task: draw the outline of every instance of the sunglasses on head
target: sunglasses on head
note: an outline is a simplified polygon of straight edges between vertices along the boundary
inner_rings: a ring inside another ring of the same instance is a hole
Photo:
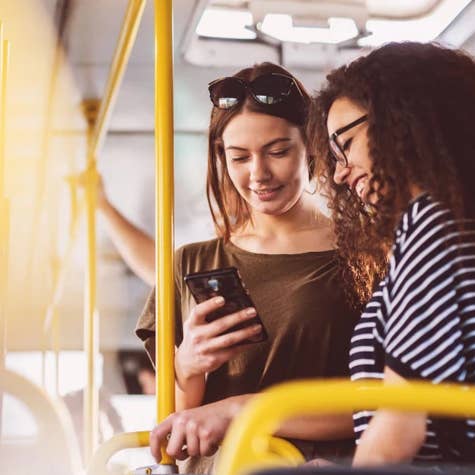
[[[214,106],[220,109],[229,109],[243,102],[248,93],[257,103],[270,106],[286,102],[290,97],[293,89],[295,89],[299,96],[303,97],[302,91],[293,77],[278,73],[266,73],[249,82],[237,77],[228,77],[217,79],[208,84],[208,88],[211,100]]]

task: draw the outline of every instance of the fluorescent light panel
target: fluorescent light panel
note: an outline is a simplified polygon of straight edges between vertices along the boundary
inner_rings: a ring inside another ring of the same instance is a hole
[[[324,43],[335,44],[356,37],[358,32],[355,22],[349,18],[328,18],[328,28],[302,27],[294,27],[291,15],[281,14],[267,14],[259,29],[264,33],[285,42],[312,43]]]
[[[429,15],[418,19],[401,21],[402,20],[368,20],[366,24],[366,29],[371,35],[358,41],[359,46],[378,46],[391,41],[414,41],[425,42],[432,41],[440,35],[472,0],[445,0],[438,5]]]
[[[196,28],[196,33],[200,36],[213,38],[230,39],[239,39],[252,40],[256,38],[256,34],[247,28],[253,25],[253,20],[252,15],[249,11],[214,8],[207,8],[204,12]]]
[[[371,35],[358,41],[359,46],[377,46],[392,41],[418,41],[425,42],[435,40],[472,0],[444,0],[427,16],[412,20],[389,20],[369,19],[366,24],[366,28]],[[294,27],[291,15],[269,13],[264,19],[260,28],[262,32],[283,42],[338,44],[357,36],[358,32],[355,22],[350,18],[329,18],[328,22],[329,28],[311,27]],[[196,31],[199,36],[213,38],[251,40],[256,39],[256,34],[248,28],[253,26],[253,17],[250,11],[219,8],[206,8],[199,22]]]

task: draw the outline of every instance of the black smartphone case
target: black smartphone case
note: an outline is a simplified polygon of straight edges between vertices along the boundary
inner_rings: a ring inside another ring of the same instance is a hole
[[[186,275],[184,279],[190,290],[196,302],[200,303],[213,297],[223,296],[226,303],[222,307],[208,315],[206,321],[211,322],[222,317],[241,310],[248,307],[255,307],[243,283],[238,271],[234,266],[228,268],[218,269]],[[267,338],[267,333],[258,314],[256,317],[241,323],[229,329],[226,334],[254,324],[260,323],[262,327],[262,332],[251,339],[245,340],[240,344],[255,343],[263,341]]]

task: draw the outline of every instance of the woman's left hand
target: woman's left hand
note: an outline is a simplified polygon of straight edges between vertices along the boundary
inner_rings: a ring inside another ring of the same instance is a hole
[[[161,459],[161,443],[168,439],[166,451],[169,455],[179,460],[183,460],[190,456],[208,456],[215,453],[222,441],[232,419],[251,395],[243,395],[225,399],[220,401],[202,406],[173,413],[153,429],[150,435],[150,446],[152,454],[158,463]]]

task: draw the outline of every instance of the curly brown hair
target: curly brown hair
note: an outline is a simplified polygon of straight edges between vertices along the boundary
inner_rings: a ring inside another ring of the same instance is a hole
[[[327,77],[327,83],[316,97],[310,126],[314,134],[313,148],[318,156],[316,175],[328,191],[329,205],[332,211],[344,278],[352,296],[355,291],[361,304],[369,299],[376,283],[386,274],[388,252],[392,244],[395,227],[411,199],[410,187],[414,185],[446,204],[459,218],[475,218],[475,212],[475,129],[475,61],[461,50],[452,50],[433,43],[428,44],[405,42],[388,44],[349,64],[332,71]],[[372,164],[372,176],[369,193],[376,196],[375,205],[364,205],[345,185],[337,185],[333,180],[335,165],[330,153],[327,126],[328,113],[333,102],[339,97],[345,97],[355,102],[368,112],[368,149]]]
[[[208,143],[207,198],[217,235],[228,240],[232,232],[237,231],[250,220],[250,212],[247,204],[235,188],[229,176],[227,169],[222,135],[229,122],[237,115],[245,111],[255,112],[280,117],[286,120],[299,128],[304,144],[308,150],[309,141],[307,137],[309,111],[311,103],[311,98],[300,81],[299,81],[281,66],[268,62],[264,62],[239,71],[233,76],[248,82],[264,74],[271,73],[283,74],[293,78],[297,84],[300,91],[293,87],[287,101],[271,106],[258,103],[248,96],[245,101],[230,109],[212,108],[209,128]],[[309,177],[313,177],[315,165],[314,157],[308,153],[307,158],[309,170]]]

